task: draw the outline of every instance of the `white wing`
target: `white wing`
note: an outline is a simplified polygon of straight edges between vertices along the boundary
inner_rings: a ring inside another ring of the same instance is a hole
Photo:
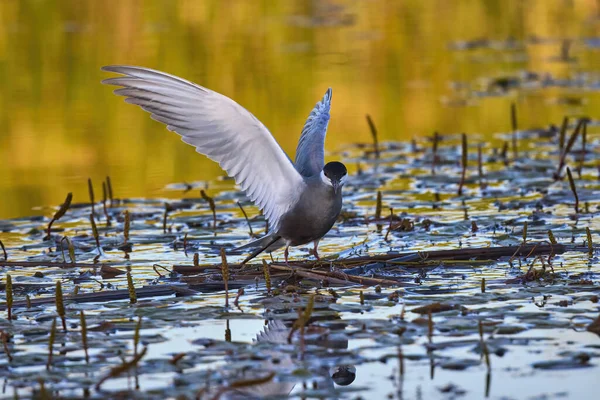
[[[227,97],[183,79],[161,72],[146,68],[130,66],[104,66],[102,70],[122,74],[123,76],[104,80],[103,83],[124,87],[114,92],[126,97],[126,102],[137,105],[151,114],[152,118],[167,125],[168,129],[181,135],[183,141],[195,147],[198,152],[217,162],[240,186],[251,200],[257,204],[270,222],[273,231],[277,231],[280,219],[297,200],[305,183],[301,175],[264,125],[246,109]]]

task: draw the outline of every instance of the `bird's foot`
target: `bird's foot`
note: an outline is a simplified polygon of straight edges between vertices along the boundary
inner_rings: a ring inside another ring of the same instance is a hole
[[[318,252],[318,246],[319,242],[317,239],[315,242],[314,240],[313,254],[318,262],[319,260],[320,262],[320,258]]]

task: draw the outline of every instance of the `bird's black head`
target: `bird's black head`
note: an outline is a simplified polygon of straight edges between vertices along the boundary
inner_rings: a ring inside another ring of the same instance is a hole
[[[332,186],[336,193],[342,185],[347,174],[347,170],[345,166],[341,162],[333,161],[335,162],[330,162],[325,165],[322,172],[322,180],[327,184]]]
[[[323,172],[326,177],[333,181],[334,180],[340,181],[343,177],[347,175],[347,170],[344,164],[339,162],[335,161],[334,162],[330,162],[325,165],[323,169]]]

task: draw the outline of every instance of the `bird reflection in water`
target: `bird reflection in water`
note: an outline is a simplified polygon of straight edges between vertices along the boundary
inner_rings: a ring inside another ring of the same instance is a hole
[[[229,389],[221,388],[221,391],[227,390],[220,398],[229,400],[246,399],[259,399],[273,397],[284,397],[290,394],[297,383],[292,381],[279,380],[278,373],[292,374],[295,369],[304,367],[293,352],[280,351],[288,345],[288,338],[290,331],[281,320],[273,320],[259,333],[253,343],[260,346],[267,346],[265,351],[260,353],[266,357],[252,370],[261,372],[260,376],[253,374],[248,377],[241,377],[241,379],[259,379],[271,373],[275,373],[272,379],[267,382],[247,386],[235,389]],[[350,385],[356,378],[356,368],[351,365],[342,365],[332,366],[320,365],[311,370],[314,382],[312,388],[322,393],[319,398],[336,399],[335,385],[346,386]],[[337,349],[346,349],[348,345],[348,340],[330,340],[322,336],[316,341],[307,338],[307,343],[317,343],[323,347]],[[296,335],[292,341],[296,342],[300,340]]]

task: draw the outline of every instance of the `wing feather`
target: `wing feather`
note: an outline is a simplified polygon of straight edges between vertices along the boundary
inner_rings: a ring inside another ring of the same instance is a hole
[[[311,112],[303,128],[296,151],[296,155],[295,164],[298,171],[302,176],[309,177],[320,173],[324,166],[324,143],[327,129],[330,117],[330,110],[332,95],[332,90],[329,88],[322,99],[317,103]]]
[[[302,176],[263,124],[248,111],[227,97],[178,77],[146,68],[130,66],[106,66],[101,69],[123,75],[104,80],[103,83],[122,87],[115,90],[115,94],[126,97],[126,102],[137,105],[151,114],[152,118],[167,125],[168,129],[181,135],[183,141],[195,147],[198,152],[217,162],[240,186],[265,214],[275,232],[278,229],[281,217],[289,210],[298,199],[305,184]]]

